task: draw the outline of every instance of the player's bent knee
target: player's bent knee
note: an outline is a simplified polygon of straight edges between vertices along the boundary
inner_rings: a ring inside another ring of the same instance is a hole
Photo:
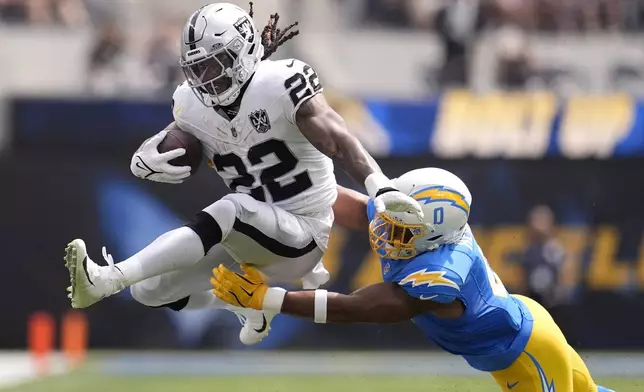
[[[245,194],[238,193],[236,194],[229,194],[225,196],[220,200],[224,200],[232,202],[235,207],[237,217],[242,217],[246,214],[254,214],[258,212],[260,208],[260,202],[255,199],[249,195]]]
[[[236,215],[236,209],[234,203],[228,200],[222,199],[214,203],[198,213],[195,216],[186,226],[192,229],[200,238],[204,248],[205,254],[214,246],[222,241],[232,229]]]
[[[160,300],[156,294],[155,296],[154,290],[150,290],[146,288],[142,281],[131,286],[130,289],[131,296],[138,302],[143,305],[150,307],[158,306],[162,304]]]

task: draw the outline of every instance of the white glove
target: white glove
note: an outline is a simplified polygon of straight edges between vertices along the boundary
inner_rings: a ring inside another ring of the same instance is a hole
[[[374,206],[377,213],[396,212],[406,212],[415,215],[418,219],[422,221],[424,215],[421,206],[415,199],[397,190],[392,181],[383,174],[379,172],[374,172],[365,179],[365,184],[368,194],[374,201]]]
[[[145,142],[136,152],[132,158],[130,168],[133,174],[139,178],[157,182],[177,184],[182,182],[191,175],[191,166],[174,166],[168,163],[170,161],[185,154],[185,149],[181,148],[163,153],[159,153],[157,147],[162,142],[168,131],[162,131]]]

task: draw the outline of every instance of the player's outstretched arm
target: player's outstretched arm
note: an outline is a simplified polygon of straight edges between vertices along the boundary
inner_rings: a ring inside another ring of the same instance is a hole
[[[310,291],[292,291],[288,292],[283,289],[270,287],[264,283],[262,276],[256,269],[247,265],[242,266],[244,272],[243,276],[232,271],[221,265],[214,269],[211,281],[214,294],[229,304],[308,318],[323,323],[394,323],[408,320],[415,316],[426,312],[441,311],[446,305],[431,301],[416,299],[410,296],[398,285],[390,283],[381,283],[368,286],[347,295],[336,293],[328,293],[324,290]]]
[[[286,293],[280,312],[291,315],[313,319],[317,322],[328,323],[376,323],[380,324],[401,322],[406,321],[422,313],[435,310],[440,305],[431,301],[421,301],[411,297],[398,285],[390,283],[380,283],[367,286],[348,295],[333,292],[299,291],[290,291]],[[324,300],[321,296],[326,296],[326,307],[321,304]],[[320,296],[317,300],[319,306],[316,306],[316,296]]]
[[[322,94],[320,93],[302,103],[295,114],[295,122],[302,134],[320,151],[331,158],[356,181],[365,185],[368,195],[374,200],[377,213],[388,211],[400,212],[402,211],[414,213],[422,219],[422,210],[418,202],[409,196],[398,191],[391,180],[384,175],[375,161],[356,138],[348,131],[345,123],[341,116],[332,109]]]
[[[345,123],[341,116],[332,109],[322,94],[318,94],[301,104],[296,113],[295,121],[300,131],[318,150],[331,158],[357,182],[363,184],[370,174],[381,171],[376,162],[364,148],[355,136],[348,131]]]
[[[369,199],[368,196],[344,187],[337,186],[338,196],[333,206],[333,209],[335,217],[335,223],[342,227],[355,230],[367,231],[369,222],[367,214],[367,204]]]

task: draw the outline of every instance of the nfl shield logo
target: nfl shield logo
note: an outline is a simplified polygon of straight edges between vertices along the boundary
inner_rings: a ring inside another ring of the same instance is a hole
[[[271,129],[269,117],[265,109],[261,109],[252,112],[249,116],[249,119],[252,125],[258,133],[266,133]]]

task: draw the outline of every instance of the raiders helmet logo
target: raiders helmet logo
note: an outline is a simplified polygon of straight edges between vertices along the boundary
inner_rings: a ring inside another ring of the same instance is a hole
[[[261,109],[252,112],[249,116],[249,119],[252,125],[258,133],[264,133],[268,132],[271,128],[270,122],[268,114],[265,109]]]
[[[247,40],[247,42],[252,43],[254,40],[254,34],[253,27],[249,19],[244,17],[235,23],[234,26],[241,36]]]

